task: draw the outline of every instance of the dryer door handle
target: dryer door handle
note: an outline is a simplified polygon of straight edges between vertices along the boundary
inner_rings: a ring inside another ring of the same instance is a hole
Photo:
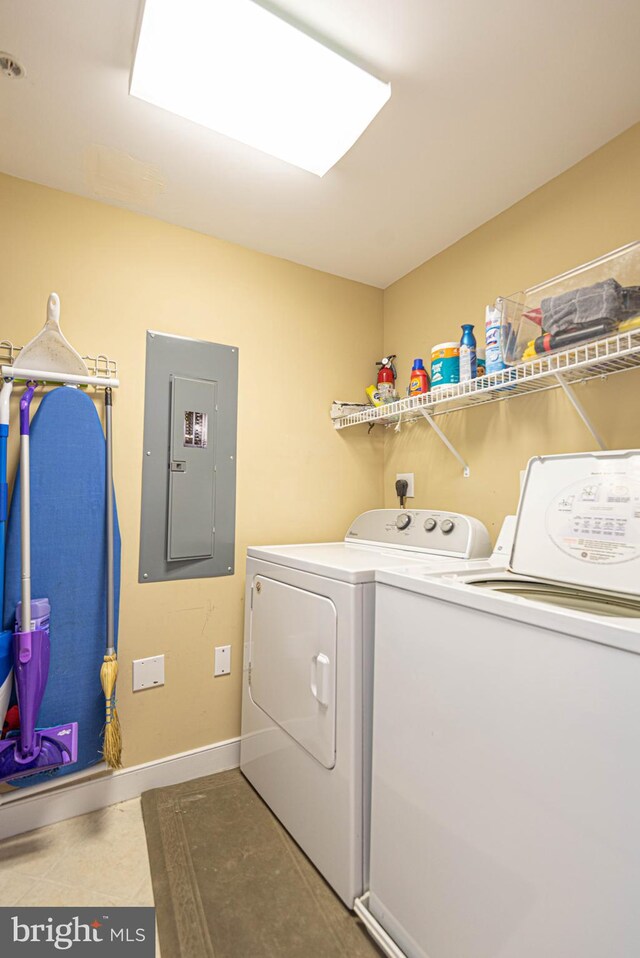
[[[331,673],[330,675],[331,664],[330,659],[323,653],[319,653],[313,657],[311,663],[311,673],[310,686],[312,693],[322,708],[327,708],[329,704]]]

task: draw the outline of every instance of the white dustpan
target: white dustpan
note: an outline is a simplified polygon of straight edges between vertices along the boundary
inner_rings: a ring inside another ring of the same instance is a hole
[[[59,296],[54,292],[48,297],[47,312],[47,320],[42,330],[20,352],[13,365],[15,372],[23,369],[80,375],[85,376],[89,375],[88,367],[77,351],[71,346],[62,333],[59,325],[60,305]]]

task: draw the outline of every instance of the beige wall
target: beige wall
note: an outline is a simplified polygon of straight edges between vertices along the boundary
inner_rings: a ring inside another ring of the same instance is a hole
[[[0,175],[0,220],[3,238],[0,272],[0,336],[22,345],[42,326],[49,291],[61,294],[63,332],[82,354],[105,352],[118,360],[122,386],[114,400],[116,486],[123,543],[119,707],[125,734],[125,762],[130,765],[238,735],[241,680],[244,558],[247,544],[341,538],[354,515],[382,504],[382,440],[334,432],[327,418],[330,400],[359,396],[382,349],[382,291],[270,257],[148,218]],[[240,351],[236,575],[228,578],[141,585],[137,584],[146,328],[236,345]],[[131,695],[131,659],[158,653],[166,655],[166,687]],[[213,646],[232,644],[232,675],[213,679]]]
[[[118,359],[122,386],[115,399],[115,469],[123,547],[119,707],[125,731],[125,761],[129,765],[235,736],[239,731],[242,642],[244,553],[248,544],[340,538],[354,514],[382,505],[384,448],[384,504],[393,507],[395,472],[414,471],[417,487],[416,506],[468,511],[481,517],[495,534],[504,514],[516,508],[519,471],[534,454],[594,448],[592,439],[558,391],[440,417],[439,422],[471,463],[472,477],[463,480],[459,466],[424,423],[407,424],[399,435],[357,428],[335,433],[326,416],[331,399],[361,398],[382,350],[384,309],[384,349],[400,355],[400,386],[405,387],[413,357],[428,357],[432,343],[458,337],[460,324],[471,320],[482,331],[485,304],[639,237],[640,216],[640,124],[382,292],[137,215],[0,175],[0,223],[3,233],[0,279],[1,337],[24,344],[42,324],[49,291],[61,294],[63,330],[81,353],[105,352]],[[230,578],[141,585],[137,583],[141,475],[145,329],[149,328],[236,345],[240,348],[236,575]],[[612,447],[640,446],[637,404],[640,372],[578,387],[579,396]],[[132,696],[131,659],[162,652],[166,655],[166,686]],[[232,644],[232,675],[213,679],[213,647]]]
[[[484,308],[496,299],[539,282],[640,237],[640,123],[558,177],[389,287],[384,293],[385,351],[399,354],[399,386],[406,387],[413,357],[429,358],[432,344],[460,338],[460,323],[475,322],[479,342],[484,343]],[[547,393],[437,417],[439,424],[470,463],[471,478],[463,479],[461,467],[423,421],[406,425],[398,436],[389,429],[385,438],[385,505],[395,504],[394,484],[396,472],[415,472],[416,482],[415,506],[466,511],[483,519],[495,538],[502,516],[516,509],[520,471],[532,455],[594,449],[594,440],[558,389]],[[578,386],[576,392],[611,448],[640,447],[640,420],[638,413],[640,373],[636,371]]]

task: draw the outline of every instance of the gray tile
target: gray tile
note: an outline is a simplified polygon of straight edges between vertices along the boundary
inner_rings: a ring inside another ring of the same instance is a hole
[[[28,906],[59,907],[94,907],[99,908],[123,905],[127,903],[99,892],[80,886],[75,886],[43,879],[33,884],[16,904]]]
[[[145,884],[149,879],[149,865],[139,799],[106,808],[93,827],[86,831],[80,843],[71,848],[57,860],[47,874],[47,878],[63,884],[86,889],[92,893],[112,897],[125,904],[133,902],[138,895],[144,894]]]
[[[16,905],[21,899],[35,884],[36,880],[31,877],[17,874],[13,875],[8,872],[4,872],[0,877],[0,906],[7,907]]]
[[[0,844],[0,878],[6,874],[27,876],[38,879],[46,877],[63,857],[71,852],[89,833],[97,828],[103,814],[102,810],[71,819],[3,840]]]

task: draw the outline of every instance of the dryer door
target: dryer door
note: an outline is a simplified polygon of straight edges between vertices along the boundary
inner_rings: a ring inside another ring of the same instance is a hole
[[[256,576],[253,583],[251,616],[249,685],[253,701],[315,758],[329,769],[335,765],[337,612],[333,602],[326,597],[261,576]]]

